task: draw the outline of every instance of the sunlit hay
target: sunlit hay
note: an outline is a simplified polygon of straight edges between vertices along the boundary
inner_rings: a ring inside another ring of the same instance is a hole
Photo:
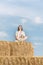
[[[33,56],[34,55],[34,51],[31,43],[23,42],[14,42],[10,44],[10,55],[13,56]]]
[[[34,50],[32,46],[32,43],[28,42],[30,43],[26,42],[21,41],[23,42],[10,42],[4,41],[0,41],[0,65],[43,65],[43,57],[34,57]]]
[[[10,55],[10,51],[9,42],[1,41],[0,42],[0,56],[9,56]]]
[[[21,57],[15,56],[17,57],[13,56],[12,57],[10,56],[3,57],[5,56],[1,57],[0,58],[0,65],[43,65],[43,57]]]

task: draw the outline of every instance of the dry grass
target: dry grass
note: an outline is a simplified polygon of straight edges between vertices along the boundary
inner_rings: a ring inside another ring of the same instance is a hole
[[[31,43],[23,42],[10,42],[0,41],[0,65],[43,65],[43,57],[33,57],[34,53],[34,50]]]
[[[10,56],[6,57],[8,56],[4,57],[0,57],[0,65],[43,65],[43,57],[19,57],[15,56],[17,57],[11,56],[13,57]]]
[[[9,56],[10,55],[10,51],[9,42],[6,42],[0,41],[0,56]]]
[[[33,56],[34,54],[33,47],[32,49],[32,44],[31,43],[23,42],[12,42],[0,41],[0,56],[7,56],[5,55],[10,56],[8,55],[13,56]]]
[[[31,43],[21,42],[12,42],[14,43],[10,43],[10,55],[13,56],[33,56],[34,54],[33,47],[32,49],[32,44]]]

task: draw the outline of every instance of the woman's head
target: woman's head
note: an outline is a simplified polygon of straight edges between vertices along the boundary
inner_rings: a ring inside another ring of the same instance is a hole
[[[23,29],[22,25],[19,25],[18,27],[18,31],[21,31],[19,30],[23,31]]]

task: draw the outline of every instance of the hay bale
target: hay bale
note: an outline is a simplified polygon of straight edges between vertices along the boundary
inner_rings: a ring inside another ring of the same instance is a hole
[[[9,56],[3,57],[5,56],[1,57],[0,58],[0,65],[43,65],[43,57],[18,57],[12,56],[13,57]]]
[[[34,54],[33,48],[31,43],[23,42],[14,42],[12,43],[11,41],[10,46],[10,56],[33,56]]]
[[[0,56],[33,56],[34,54],[33,48],[31,43],[23,42],[10,42],[4,41],[0,41]]]
[[[0,56],[9,56],[10,55],[10,51],[9,42],[1,41],[0,42]]]

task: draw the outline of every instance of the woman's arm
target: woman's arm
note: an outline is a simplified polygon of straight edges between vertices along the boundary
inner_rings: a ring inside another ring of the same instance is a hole
[[[15,39],[18,40],[18,32],[16,31]]]
[[[16,32],[16,37],[15,35],[16,40],[21,40],[21,38],[19,36],[18,32]]]
[[[22,33],[23,37],[22,40],[26,40],[27,39],[27,35],[26,37],[24,30]]]

